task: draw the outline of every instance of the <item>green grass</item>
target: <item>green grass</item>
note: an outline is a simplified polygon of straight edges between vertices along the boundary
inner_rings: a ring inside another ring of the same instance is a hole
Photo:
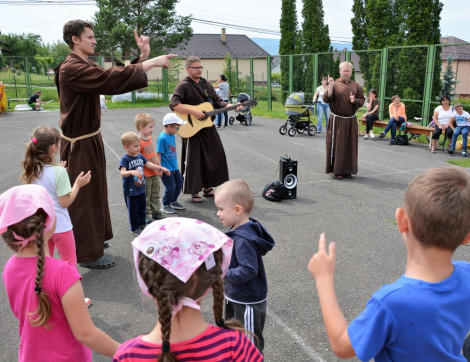
[[[463,167],[470,168],[470,159],[466,158],[459,158],[457,159],[451,159],[447,161],[448,163],[459,166]]]

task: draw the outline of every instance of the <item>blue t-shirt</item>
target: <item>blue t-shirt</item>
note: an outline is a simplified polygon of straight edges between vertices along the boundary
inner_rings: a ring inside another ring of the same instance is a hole
[[[135,157],[125,154],[121,159],[119,169],[121,169],[121,167],[125,167],[127,171],[134,170],[139,171],[141,175],[139,177],[131,176],[122,178],[124,196],[137,196],[145,192],[145,187],[144,166],[147,162],[146,158],[141,154],[139,154]]]
[[[161,153],[161,166],[165,167],[170,171],[174,171],[178,170],[176,150],[176,146],[175,135],[170,135],[162,131],[158,138],[157,143],[157,153]]]
[[[461,115],[456,112],[453,113],[452,116],[456,121],[457,126],[459,127],[463,127],[468,126],[470,125],[469,121],[470,115],[468,112],[464,111],[463,110],[462,115]]]
[[[431,283],[402,276],[394,283],[384,286],[373,294],[364,311],[347,327],[348,334],[357,357],[362,361],[368,361],[373,358],[376,362],[385,361],[467,361],[460,352],[466,335],[470,328],[470,264],[462,261],[454,261],[454,272],[444,281],[436,283]]]

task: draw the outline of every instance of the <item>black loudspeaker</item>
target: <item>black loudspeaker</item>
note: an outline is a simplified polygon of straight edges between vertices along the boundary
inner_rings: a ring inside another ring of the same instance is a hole
[[[286,199],[295,199],[296,197],[297,185],[298,181],[297,176],[297,160],[292,159],[288,156],[284,156],[280,158],[280,182],[282,182],[287,190],[288,190],[287,194]]]

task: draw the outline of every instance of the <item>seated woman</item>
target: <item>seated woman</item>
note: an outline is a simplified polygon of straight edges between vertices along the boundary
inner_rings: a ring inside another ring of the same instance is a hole
[[[391,139],[390,144],[395,146],[396,140],[396,132],[397,126],[401,126],[407,119],[405,109],[405,105],[401,101],[400,97],[397,95],[392,96],[392,102],[389,107],[390,120],[385,129],[379,136],[379,138],[384,138],[388,131],[391,130]]]
[[[379,119],[378,114],[379,107],[381,102],[375,89],[370,89],[367,104],[367,113],[365,113],[363,117],[366,119],[366,133],[363,139],[368,139],[370,133],[370,138],[375,138],[373,131],[373,122]]]
[[[434,111],[433,120],[434,118],[435,131],[432,137],[432,141],[431,152],[435,154],[435,148],[441,135],[444,130],[446,136],[450,140],[452,140],[453,133],[453,129],[449,123],[451,117],[454,111],[453,107],[450,104],[450,98],[446,96],[442,96],[440,100],[440,106],[436,107]]]

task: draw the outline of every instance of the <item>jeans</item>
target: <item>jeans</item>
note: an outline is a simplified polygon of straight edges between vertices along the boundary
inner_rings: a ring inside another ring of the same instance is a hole
[[[469,132],[469,126],[458,126],[456,127],[455,127],[452,139],[451,149],[455,149],[457,139],[460,134],[462,134],[462,141],[463,139],[462,148],[462,152],[466,152],[467,148],[467,139]]]
[[[330,108],[328,104],[318,103],[317,104],[317,115],[318,119],[317,124],[317,131],[319,134],[322,130],[323,115],[324,117],[325,115],[325,120],[326,126],[325,124],[326,130],[328,126],[328,122],[330,114]]]
[[[217,116],[217,127],[221,127],[222,117],[222,113],[219,113]],[[223,114],[225,119],[224,126],[227,126],[228,124],[228,112],[224,112]],[[224,100],[224,101],[229,102],[228,100]]]
[[[396,135],[396,131],[397,125],[400,126],[404,123],[405,123],[405,119],[403,117],[399,117],[398,121],[397,121],[394,119],[390,119],[390,120],[385,129],[382,133],[387,134],[388,131],[391,130],[391,140],[395,141]]]
[[[164,195],[162,201],[163,205],[169,205],[173,202],[177,201],[179,195],[182,189],[183,185],[183,178],[179,170],[171,171],[169,176],[163,174],[161,179],[165,189]]]
[[[141,227],[141,226],[146,225],[145,219],[146,215],[146,199],[145,192],[141,194],[136,196],[125,196],[125,202],[128,209],[128,214],[130,225],[131,231],[135,231]]]

